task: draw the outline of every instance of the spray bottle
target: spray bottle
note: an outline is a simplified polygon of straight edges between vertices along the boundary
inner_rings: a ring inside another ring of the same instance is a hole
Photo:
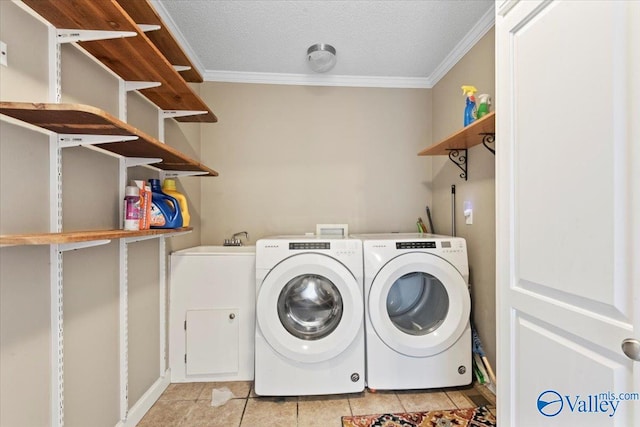
[[[463,92],[466,97],[466,105],[464,111],[464,126],[467,126],[476,120],[477,114],[475,97],[474,95],[478,90],[473,86],[467,85],[463,85],[462,88]]]
[[[478,95],[479,103],[477,111],[477,119],[479,119],[489,113],[489,111],[491,103],[491,99],[489,95],[487,94],[480,94],[482,95]]]

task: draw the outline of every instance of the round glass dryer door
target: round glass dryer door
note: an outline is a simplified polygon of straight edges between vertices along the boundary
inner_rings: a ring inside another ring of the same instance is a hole
[[[257,327],[270,346],[281,355],[290,359],[304,363],[313,363],[328,360],[340,354],[352,343],[363,326],[364,307],[362,293],[362,286],[355,277],[342,263],[327,255],[312,253],[302,253],[285,259],[271,269],[259,285],[256,301],[256,311]]]
[[[396,351],[409,356],[418,357],[430,356],[444,351],[458,340],[469,323],[470,307],[470,298],[464,278],[450,263],[435,255],[424,253],[413,252],[398,256],[385,264],[373,280],[368,297],[369,318],[376,333],[388,346]]]
[[[396,280],[391,286],[387,295],[387,312],[392,323],[401,331],[408,334],[419,336],[431,333],[437,329],[444,321],[449,311],[449,299],[447,291],[440,281],[431,274],[419,271],[405,274]]]

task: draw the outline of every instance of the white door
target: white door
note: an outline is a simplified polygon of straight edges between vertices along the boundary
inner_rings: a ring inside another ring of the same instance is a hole
[[[625,355],[620,346],[626,338],[640,339],[640,16],[640,1],[510,1],[500,5],[496,16],[497,124],[497,191],[498,421],[505,426],[640,426],[640,364]]]

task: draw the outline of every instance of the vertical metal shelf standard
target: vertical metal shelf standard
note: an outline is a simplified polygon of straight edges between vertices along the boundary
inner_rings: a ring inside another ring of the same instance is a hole
[[[50,304],[50,357],[51,373],[50,377],[51,393],[50,412],[51,426],[62,427],[64,423],[64,343],[63,272],[63,253],[101,245],[108,244],[111,239],[98,239],[85,241],[49,244]],[[151,235],[119,240],[119,289],[120,399],[120,422],[126,422],[128,417],[128,273],[127,265],[128,244],[147,239],[155,238],[159,240],[160,284],[160,342],[159,357],[161,378],[166,377],[166,324],[164,320],[166,283],[166,252],[164,235]],[[52,234],[62,233],[62,149],[70,147],[95,145],[138,140],[138,136],[82,134],[67,134],[53,131],[49,137],[49,188],[50,198],[55,204],[51,210],[49,228]],[[136,32],[75,29],[59,29],[48,27],[48,59],[49,101],[54,104],[60,104],[62,96],[61,72],[61,44],[138,36]],[[157,82],[129,82],[119,79],[119,116],[124,121],[127,115],[126,92],[158,86]],[[134,166],[152,164],[163,160],[159,158],[128,158],[124,157],[120,159],[119,173],[120,195],[122,196],[128,168]],[[178,171],[171,171],[177,176],[183,176],[208,174],[215,171]],[[209,111],[171,112],[170,117],[198,114],[208,114]],[[164,118],[161,111],[159,126],[164,129]]]

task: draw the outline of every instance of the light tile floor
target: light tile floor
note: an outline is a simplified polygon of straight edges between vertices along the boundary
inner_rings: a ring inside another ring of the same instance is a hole
[[[366,390],[361,393],[325,396],[275,397],[258,397],[253,393],[252,382],[219,382],[217,383],[193,383],[171,384],[140,422],[139,427],[310,427],[341,427],[341,416],[350,415],[362,415],[395,412],[412,412],[444,409],[465,408],[486,405],[495,413],[495,397],[482,386],[473,386],[432,390],[390,391],[373,392]],[[212,390],[228,387],[235,396],[223,405],[218,407],[211,407]]]

